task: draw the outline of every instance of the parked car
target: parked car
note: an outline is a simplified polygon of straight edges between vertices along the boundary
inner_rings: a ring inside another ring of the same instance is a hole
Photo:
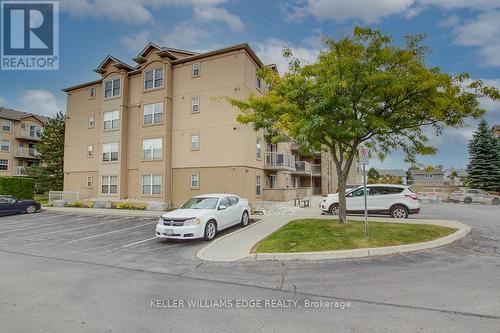
[[[165,214],[159,219],[156,228],[156,235],[158,238],[177,239],[192,239],[203,238],[206,240],[210,240],[214,239],[217,233],[222,230],[238,224],[243,227],[248,226],[250,209],[248,200],[232,194],[209,194],[194,197],[187,201],[181,208]]]
[[[395,218],[407,218],[409,214],[415,214],[420,212],[418,197],[409,186],[402,185],[382,184],[372,184],[366,186],[367,196],[367,203],[368,213],[375,214],[390,215]],[[346,192],[346,204],[348,213],[360,214],[364,213],[364,187],[357,188]],[[338,201],[339,203],[338,193],[331,194],[324,198],[320,206],[323,211],[334,215],[338,215]]]
[[[422,188],[417,193],[420,200],[425,202],[442,203],[444,194],[442,189],[436,188]]]
[[[450,201],[455,202],[462,202],[466,204],[477,203],[483,203],[496,205],[500,204],[500,196],[490,194],[484,191],[479,189],[460,188],[451,193],[450,197]]]
[[[41,209],[40,203],[34,200],[18,200],[10,196],[0,196],[0,215],[10,215],[20,213],[26,213],[30,214],[35,213]]]

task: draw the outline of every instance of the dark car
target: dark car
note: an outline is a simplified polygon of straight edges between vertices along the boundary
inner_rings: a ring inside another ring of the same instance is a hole
[[[19,213],[26,213],[31,214],[36,212],[41,209],[41,205],[37,201],[31,200],[18,200],[10,196],[0,196],[0,215],[7,215]]]

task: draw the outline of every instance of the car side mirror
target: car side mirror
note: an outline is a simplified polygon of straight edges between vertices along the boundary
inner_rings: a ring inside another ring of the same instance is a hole
[[[219,210],[225,210],[227,207],[224,205],[220,205],[219,208]]]

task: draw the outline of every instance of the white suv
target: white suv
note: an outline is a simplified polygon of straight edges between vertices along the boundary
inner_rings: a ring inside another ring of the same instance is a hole
[[[416,194],[411,190],[409,186],[386,184],[373,184],[366,187],[367,193],[367,204],[368,212],[372,214],[388,214],[395,218],[407,218],[409,214],[414,214],[419,213],[420,209],[418,198]],[[346,192],[346,204],[348,213],[360,214],[364,213],[364,191],[362,186]],[[320,206],[323,211],[334,215],[338,215],[338,193],[331,194],[324,198]]]

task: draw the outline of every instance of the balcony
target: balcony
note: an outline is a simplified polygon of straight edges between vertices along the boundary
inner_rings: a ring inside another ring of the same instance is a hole
[[[15,133],[15,138],[18,139],[33,141],[39,141],[41,140],[40,136],[40,132],[35,130],[23,129],[18,129]]]
[[[312,174],[315,176],[321,176],[321,164],[312,164]]]
[[[272,170],[282,170],[295,171],[295,158],[293,155],[286,153],[267,152],[266,154],[265,169]]]
[[[13,169],[13,175],[16,176],[25,176],[27,175],[26,170],[26,168],[22,166],[18,166]]]
[[[27,148],[21,147],[16,150],[15,155],[16,158],[38,159],[39,159],[39,155],[37,151],[36,150],[32,148]]]
[[[293,174],[307,175],[311,175],[312,167],[310,163],[305,161],[296,161],[295,164],[295,171],[292,171]]]

